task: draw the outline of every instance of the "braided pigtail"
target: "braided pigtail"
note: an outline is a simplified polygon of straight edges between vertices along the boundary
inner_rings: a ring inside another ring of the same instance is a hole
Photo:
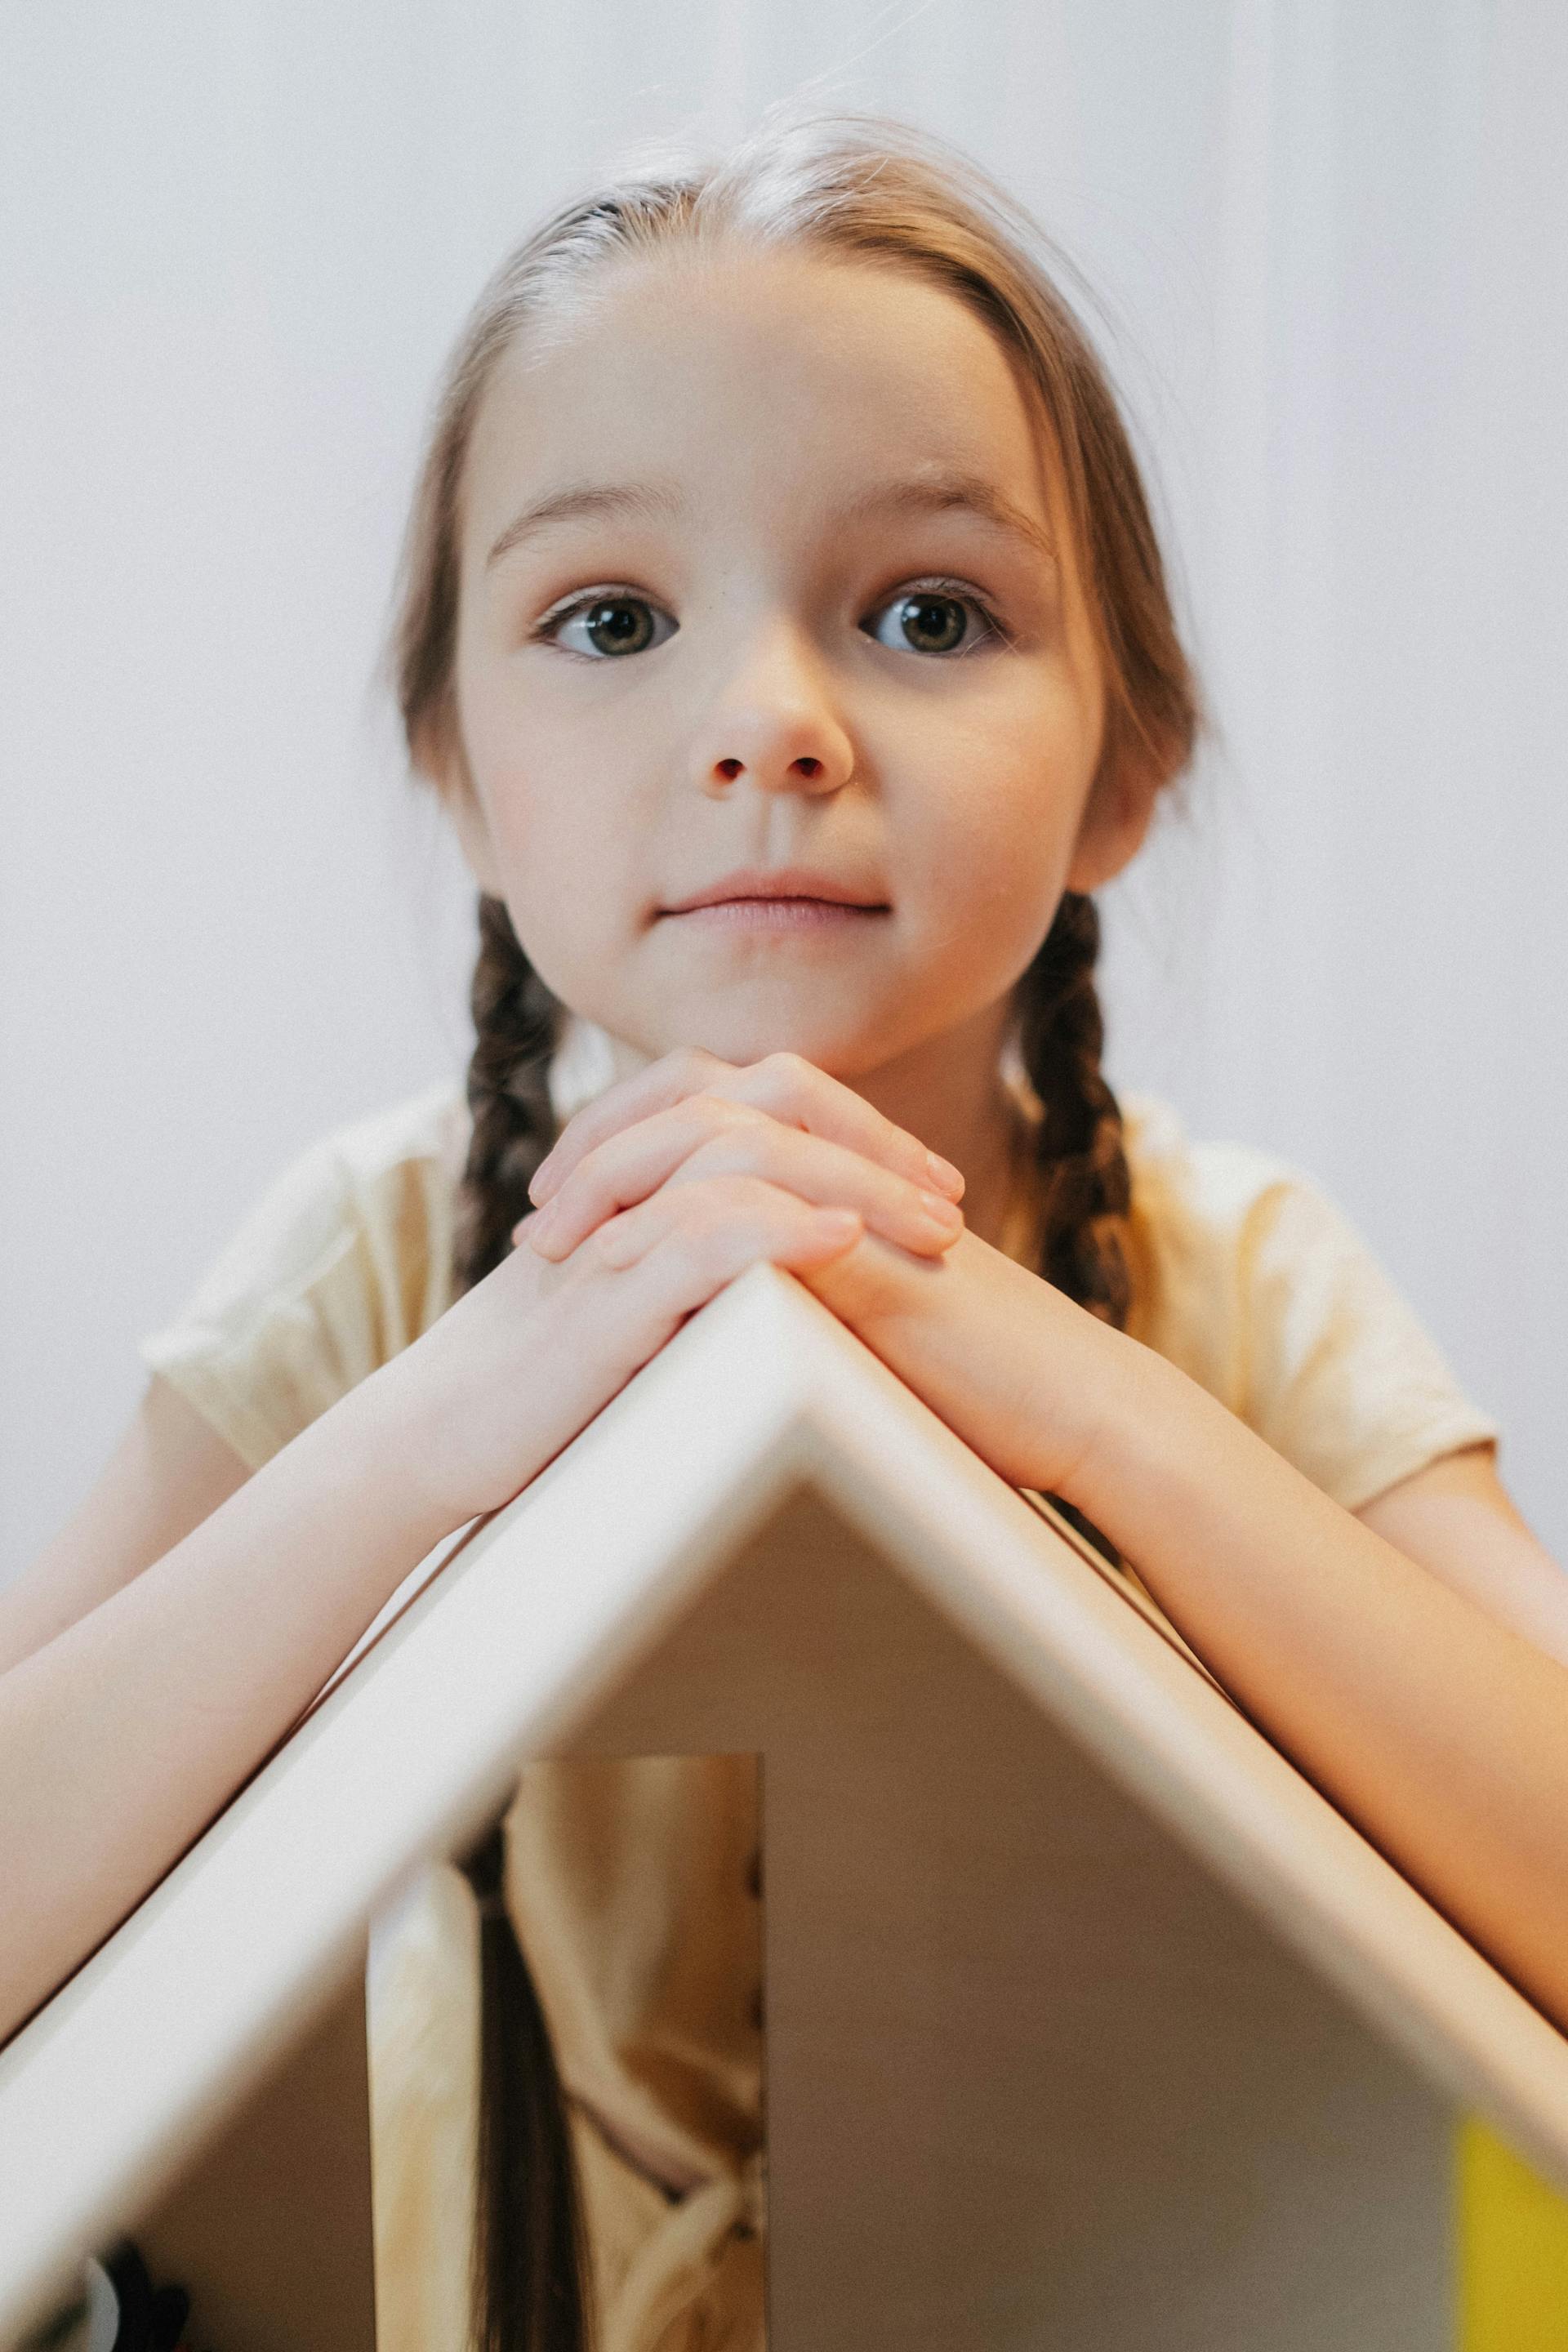
[[[1098,910],[1090,896],[1065,893],[1047,940],[1017,985],[1018,1047],[1026,1074],[1042,1108],[1032,1142],[1044,1192],[1039,1270],[1049,1281],[1102,1320],[1124,1328],[1131,1298],[1125,1238],[1131,1192],[1119,1105],[1102,1072],[1103,1021],[1093,977],[1101,937]]]
[[[1026,1075],[1039,1102],[1042,1115],[1033,1130],[1032,1146],[1042,1192],[1038,1271],[1090,1313],[1119,1328],[1125,1328],[1131,1301],[1131,1278],[1124,1244],[1131,1194],[1120,1108],[1100,1066],[1104,1023],[1093,978],[1101,938],[1098,910],[1091,897],[1068,891],[1062,898],[1047,938],[1017,985],[1017,1045]],[[1097,1549],[1117,1565],[1125,1564],[1110,1540],[1062,1496],[1049,1500]]]
[[[542,2008],[504,1902],[504,1830],[498,1822],[463,1863],[481,1912],[480,2104],[477,2179],[473,2336],[481,2352],[582,2352],[591,2336],[583,2213],[564,2101]],[[555,1139],[556,1124],[547,1080],[565,1010],[530,963],[502,899],[481,893],[479,902],[479,950],[469,993],[476,1036],[467,1082],[473,1132],[457,1203],[453,1279],[459,1294],[472,1287],[507,1257],[512,1228],[529,1210],[528,1183]]]
[[[584,2294],[588,2256],[565,2105],[546,2022],[507,1908],[504,1892],[506,1849],[504,1818],[496,1822],[462,1863],[479,1911],[481,1983],[481,2096],[473,2287],[476,2352],[586,2352],[591,2331]]]
[[[509,1252],[511,1230],[529,1209],[528,1184],[555,1139],[556,1124],[548,1087],[550,1063],[562,1031],[564,1008],[531,966],[519,940],[503,900],[481,893],[479,902],[479,952],[469,993],[476,1039],[468,1074],[468,1098],[473,1119],[471,1140],[458,1201],[454,1256],[455,1283],[461,1294],[497,1267]]]

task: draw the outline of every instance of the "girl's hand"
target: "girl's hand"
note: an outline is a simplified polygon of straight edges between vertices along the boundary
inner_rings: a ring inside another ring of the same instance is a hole
[[[510,1501],[662,1347],[689,1317],[753,1263],[765,1261],[802,1276],[820,1269],[857,1244],[865,1228],[855,1209],[817,1204],[758,1175],[735,1171],[684,1181],[587,1236],[563,1264],[521,1246],[363,1385],[384,1400],[388,1472],[411,1486],[421,1512],[450,1528]]]
[[[964,1180],[916,1139],[798,1054],[777,1054],[741,1068],[701,1051],[679,1051],[611,1087],[575,1117],[533,1179],[533,1199],[544,1204],[516,1227],[538,1255],[569,1263],[589,1236],[605,1257],[646,1243],[682,1210],[683,1185],[700,1190],[721,1171],[745,1171],[811,1200],[853,1205],[866,1227],[850,1247],[792,1272],[1010,1484],[1067,1494],[1100,1439],[1130,1408],[1142,1352],[1032,1272],[966,1231],[952,1202]]]
[[[1093,1318],[1039,1276],[967,1232],[951,1201],[963,1177],[846,1087],[789,1053],[738,1067],[697,1050],[673,1053],[606,1092],[574,1118],[536,1175],[531,1194],[544,1205],[514,1231],[538,1255],[570,1265],[588,1239],[605,1258],[648,1244],[672,1217],[687,1214],[681,1187],[701,1192],[722,1171],[744,1171],[811,1200],[854,1206],[866,1228],[852,1246],[792,1272],[1010,1483],[1067,1493],[1106,1430],[1131,1407],[1142,1350]]]
[[[681,1049],[611,1088],[574,1118],[535,1176],[531,1196],[542,1206],[513,1234],[550,1261],[565,1261],[591,1234],[605,1264],[631,1263],[682,1209],[676,1189],[721,1178],[752,1177],[817,1205],[853,1209],[869,1230],[918,1256],[935,1256],[950,1247],[962,1231],[963,1175],[840,1083],[796,1055],[780,1053],[749,1066],[732,1066],[699,1049]]]
[[[1100,1460],[1143,1412],[1150,1350],[1092,1316],[1038,1274],[966,1230],[953,1248],[935,1262],[917,1260],[868,1234],[849,1252],[798,1275],[803,1283],[1005,1481],[1080,1502]]]

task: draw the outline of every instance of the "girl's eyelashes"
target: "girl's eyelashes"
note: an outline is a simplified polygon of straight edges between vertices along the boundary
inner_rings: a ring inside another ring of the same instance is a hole
[[[868,635],[889,649],[945,657],[973,652],[984,643],[1013,643],[1000,618],[972,587],[944,576],[910,582],[873,609]],[[574,596],[543,614],[530,633],[533,639],[559,645],[580,657],[603,660],[652,649],[676,633],[679,624],[648,599],[630,590],[599,589]]]
[[[907,583],[891,599],[876,608],[877,615],[892,615],[890,636],[870,630],[877,642],[895,650],[908,650],[948,656],[973,652],[986,642],[1013,642],[999,616],[971,587],[943,576]],[[966,625],[969,615],[978,618],[980,631],[972,636]]]
[[[600,589],[573,598],[542,615],[531,633],[535,639],[564,645],[568,651],[591,660],[645,651],[673,635],[678,625],[669,615],[633,591]],[[580,625],[585,642],[569,643],[565,633]],[[663,636],[657,635],[657,622],[668,624]]]

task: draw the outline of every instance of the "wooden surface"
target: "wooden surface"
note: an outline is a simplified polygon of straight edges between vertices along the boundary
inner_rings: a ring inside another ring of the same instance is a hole
[[[376,2352],[363,1970],[356,1969],[323,2016],[271,2071],[226,2129],[198,2149],[153,2209],[138,2219],[134,2236],[155,2282],[178,2281],[193,2295],[191,2341],[226,2352]]]
[[[524,1757],[562,1748],[679,1620],[698,1591],[802,1486],[814,1491],[956,1630],[945,1656],[989,1659],[988,1687],[1052,1727],[1058,1753],[1081,1753],[1151,1823],[1272,1934],[1441,2096],[1486,2114],[1548,2178],[1568,2187],[1568,2042],[1419,1897],[1134,1610],[790,1278],[761,1266],[713,1301],[519,1500],[483,1529],[102,1951],[0,2056],[0,2343],[39,2306],[80,2250],[147,2210],[346,1978],[370,1915],[412,1866],[474,1832]],[[743,1727],[727,1745],[764,1746]],[[695,1725],[682,1746],[713,1745]]]
[[[769,2352],[1452,2352],[1451,2108],[1391,2047],[826,1508],[806,1498],[788,1508],[573,1743],[574,1755],[659,1753],[678,1737],[717,1750],[755,1741],[763,1759],[768,2140]]]

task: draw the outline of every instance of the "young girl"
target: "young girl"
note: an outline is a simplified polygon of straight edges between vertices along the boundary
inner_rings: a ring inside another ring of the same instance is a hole
[[[414,510],[396,636],[396,676],[413,764],[447,806],[481,894],[469,1077],[327,1139],[268,1195],[175,1325],[146,1344],[153,1376],[131,1429],[77,1517],[0,1605],[0,1878],[11,1891],[0,2017],[21,2020],[141,1896],[313,1695],[396,1583],[445,1534],[515,1496],[706,1300],[759,1259],[790,1270],[1008,1481],[1057,1494],[1131,1561],[1180,1630],[1279,1745],[1564,2029],[1568,2021],[1568,1588],[1498,1483],[1489,1423],[1332,1206],[1292,1172],[1241,1147],[1193,1144],[1157,1104],[1119,1106],[1101,1070],[1094,893],[1131,858],[1194,740],[1195,696],[1117,406],[1028,221],[976,171],[898,125],[858,118],[775,123],[714,169],[626,180],[545,223],[488,288],[455,355]],[[576,2040],[559,2043],[607,2347],[760,2340],[744,2188],[757,2141],[758,2021],[657,2014],[678,1968],[627,1986],[604,1958],[621,1871],[638,1864],[665,1956],[734,1935],[743,1874],[721,1834],[708,1876],[650,1880],[692,1820],[731,1822],[734,1790],[692,1773],[599,1789],[591,1806],[530,1781],[504,1885],[493,1840],[420,1926],[463,1952],[508,1896],[531,1957],[565,1956],[587,1992]],[[689,2054],[651,2095],[637,2042]],[[456,2037],[452,2133],[471,2130]],[[410,1929],[408,1982],[429,1956]]]

